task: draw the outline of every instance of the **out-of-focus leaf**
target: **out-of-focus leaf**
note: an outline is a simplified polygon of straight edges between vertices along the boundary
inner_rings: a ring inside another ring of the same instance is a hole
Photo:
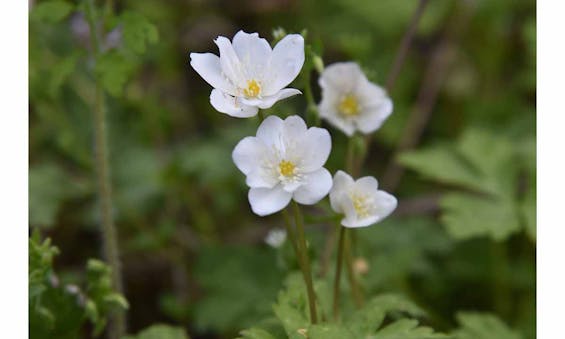
[[[494,338],[499,339],[520,339],[523,337],[520,334],[512,330],[497,317],[491,314],[486,313],[464,312],[459,312],[456,317],[461,327],[454,332],[454,334],[456,339],[490,339]]]
[[[454,193],[450,193],[442,197],[440,204],[444,212],[441,218],[449,234],[456,239],[466,239],[478,236],[488,236],[496,240],[503,240],[520,229],[520,222],[517,208],[512,201],[488,197],[480,197],[468,194]]]
[[[167,325],[161,324],[157,324],[149,327],[143,330],[134,336],[127,336],[122,339],[190,339],[183,328]]]
[[[47,89],[52,97],[56,97],[59,93],[62,85],[73,72],[74,71],[79,60],[80,54],[78,53],[74,53],[69,56],[65,57],[52,67],[50,71],[50,75],[48,87]]]
[[[536,191],[532,188],[529,189],[520,206],[521,214],[523,218],[524,222],[526,226],[526,230],[531,239],[535,241],[536,239]]]
[[[113,96],[119,96],[122,94],[124,86],[131,76],[136,66],[132,61],[116,51],[111,51],[104,54],[99,57],[95,66],[95,72],[99,78],[104,88]]]
[[[345,327],[334,324],[320,324],[318,325],[313,325],[309,327],[307,332],[304,333],[308,336],[304,338],[317,339],[333,339],[354,338],[355,336]]]
[[[280,287],[283,276],[282,272],[273,264],[276,260],[274,252],[263,248],[225,247],[211,247],[202,250],[196,263],[194,273],[196,279],[204,291],[205,295],[194,307],[194,320],[197,327],[201,329],[213,329],[221,331],[237,330],[254,325],[259,320],[272,314],[271,305]]]
[[[61,168],[54,164],[50,163],[40,165],[32,166],[29,171],[29,223],[34,226],[51,227],[55,221],[56,216],[62,202],[67,199],[83,192],[84,188],[81,184],[74,182]]]
[[[422,327],[418,326],[418,321],[410,319],[401,319],[383,328],[376,333],[372,338],[377,339],[424,339],[445,338],[449,338],[448,336],[439,333],[435,333],[434,330],[428,327]]]
[[[49,23],[54,23],[58,22],[62,20],[69,15],[74,8],[73,4],[66,1],[60,0],[52,0],[50,1],[45,1],[41,2],[34,6],[32,10],[30,15],[31,19],[42,21]]]
[[[151,23],[142,15],[136,12],[126,12],[122,14],[122,19],[123,29],[122,34],[124,43],[127,48],[138,54],[144,54],[148,45],[157,42],[159,36],[156,26]]]
[[[481,188],[481,180],[477,173],[471,168],[447,145],[441,145],[403,153],[398,158],[399,162],[405,166],[416,171],[428,178],[442,183],[455,185],[476,190]]]
[[[275,337],[268,332],[262,329],[258,328],[249,328],[251,329],[244,330],[240,332],[240,336],[241,335],[238,339],[276,339]]]

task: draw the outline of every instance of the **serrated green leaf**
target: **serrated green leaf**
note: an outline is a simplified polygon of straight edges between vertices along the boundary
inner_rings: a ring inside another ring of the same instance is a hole
[[[494,315],[486,313],[466,312],[459,312],[456,317],[460,326],[459,330],[454,331],[455,339],[490,339],[494,338],[499,339],[521,339],[522,336],[508,327],[499,318]]]
[[[134,336],[127,336],[122,339],[190,339],[183,328],[170,326],[171,325],[157,324],[149,327],[143,330]]]
[[[32,19],[36,20],[43,21],[50,23],[54,23],[58,22],[62,20],[70,14],[74,10],[74,5],[68,2],[61,0],[54,0],[48,1],[41,2],[35,5],[32,10],[30,15]]]
[[[138,13],[132,12],[125,12],[122,16],[122,20],[123,28],[122,35],[125,46],[129,49],[138,54],[142,54],[145,53],[147,46],[158,41],[158,31],[155,25],[151,24],[145,17]]]
[[[441,219],[450,235],[456,239],[461,240],[479,236],[488,236],[496,240],[503,240],[513,233],[520,229],[520,223],[517,208],[512,201],[488,197],[482,197],[461,193],[450,193],[442,197],[440,202],[443,212]]]
[[[424,313],[418,306],[406,298],[400,295],[388,294],[377,296],[371,299],[362,309],[358,310],[346,318],[346,325],[348,329],[359,337],[371,336],[381,325],[387,313],[392,312],[401,312],[410,314],[416,316],[422,316]]]
[[[95,67],[95,73],[99,78],[104,88],[113,96],[120,96],[126,83],[129,79],[136,65],[133,64],[132,61],[127,59],[116,51],[111,51],[100,56],[97,60]]]
[[[311,325],[308,329],[306,333],[307,334],[307,338],[312,339],[335,339],[352,338],[356,337],[346,328],[335,324],[320,324],[316,325]]]
[[[443,334],[435,333],[432,328],[426,327],[418,327],[418,320],[404,319],[396,321],[380,330],[373,336],[370,338],[377,339],[427,339],[442,338],[444,339],[449,337]]]

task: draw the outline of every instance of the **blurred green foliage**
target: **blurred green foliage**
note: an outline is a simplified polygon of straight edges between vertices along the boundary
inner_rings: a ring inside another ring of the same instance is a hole
[[[312,338],[341,338],[367,336],[378,338],[437,338],[445,334],[460,338],[535,338],[535,263],[536,193],[535,180],[536,21],[534,0],[429,1],[396,84],[390,92],[395,104],[394,113],[373,138],[362,173],[382,178],[387,163],[396,159],[408,169],[396,193],[400,202],[398,213],[377,226],[356,231],[354,259],[367,264],[367,269],[357,273],[366,299],[364,308],[356,311],[345,279],[341,291],[343,327],[327,323],[308,325],[305,295],[289,243],[275,250],[262,242],[269,229],[283,227],[279,216],[259,218],[250,213],[244,179],[232,163],[231,152],[238,140],[255,132],[257,119],[232,119],[218,113],[209,105],[210,87],[188,66],[188,52],[217,52],[212,40],[219,35],[231,37],[237,30],[256,31],[273,42],[271,32],[279,26],[292,33],[307,29],[307,72],[294,82],[299,89],[312,84],[312,101],[320,101],[314,59],[318,54],[326,65],[336,61],[357,60],[372,81],[383,84],[418,1],[273,0],[203,1],[120,1],[110,10],[103,1],[95,1],[98,32],[103,51],[95,64],[83,1],[43,0],[29,6],[29,75],[30,139],[29,206],[30,228],[42,233],[30,238],[29,294],[31,338],[77,338],[99,334],[112,307],[125,307],[126,301],[108,288],[108,267],[98,261],[87,260],[100,254],[99,222],[93,165],[92,112],[96,80],[100,81],[107,93],[110,158],[115,205],[113,210],[120,236],[130,332],[139,338],[199,338],[303,338],[302,329]],[[452,29],[449,21],[468,10],[471,18],[456,44],[431,117],[417,147],[394,158],[396,145],[404,132],[434,51]],[[331,292],[334,257],[325,268],[326,236],[333,231],[333,225],[320,221],[328,210],[327,202],[306,210],[307,230],[321,311],[331,319]],[[313,121],[312,104],[305,95],[280,102],[265,114],[303,114]],[[346,136],[324,124],[332,133],[333,150],[327,166],[332,172],[343,168]]]

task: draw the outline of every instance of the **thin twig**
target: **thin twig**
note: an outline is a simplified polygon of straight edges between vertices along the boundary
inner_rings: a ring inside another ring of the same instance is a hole
[[[412,148],[417,145],[431,117],[435,104],[449,67],[455,58],[456,52],[456,46],[461,35],[468,23],[472,13],[471,7],[465,2],[459,2],[464,7],[459,7],[457,14],[453,16],[451,21],[447,26],[443,37],[434,50],[430,60],[414,107],[409,117],[406,127],[394,154],[390,162],[386,168],[383,178],[383,185],[386,190],[391,191],[395,191],[404,172],[404,168],[396,162],[397,155],[402,152]]]

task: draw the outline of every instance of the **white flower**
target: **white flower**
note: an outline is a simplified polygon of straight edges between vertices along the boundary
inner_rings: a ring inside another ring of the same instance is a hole
[[[303,119],[298,116],[291,116],[283,120],[275,116],[270,116],[262,122],[257,131],[256,137],[246,137],[239,142],[232,153],[232,158],[238,169],[246,175],[246,183],[250,188],[248,196],[251,207],[254,213],[261,216],[272,214],[283,209],[292,199],[301,204],[311,205],[316,203],[327,195],[332,185],[331,174],[323,167],[329,155],[331,148],[331,139],[327,129],[312,127],[308,129]]]
[[[232,43],[227,38],[220,36],[215,40],[220,52],[219,57],[211,53],[190,53],[191,65],[204,80],[214,87],[210,96],[211,104],[216,110],[234,117],[245,118],[255,116],[259,108],[264,109],[269,108],[279,100],[301,93],[298,89],[284,88],[291,83],[299,73],[304,63],[304,40],[302,36],[297,34],[290,34],[285,37],[272,49],[267,41],[255,33],[250,34],[240,31],[234,37]]]
[[[287,234],[286,230],[276,228],[278,229],[273,229],[269,231],[269,232],[265,238],[265,243],[274,248],[278,248],[285,242],[287,235]]]
[[[335,63],[325,68],[319,79],[319,84],[322,90],[322,97],[319,107],[320,116],[349,136],[352,136],[357,129],[364,134],[368,134],[378,129],[392,112],[394,105],[384,89],[368,81],[359,66],[353,62],[345,62],[343,63]]]
[[[351,176],[342,171],[338,171],[333,178],[333,186],[330,192],[330,203],[334,211],[346,215],[341,221],[342,226],[353,228],[369,226],[380,221],[392,213],[397,205],[397,199],[389,193],[378,189],[378,182],[374,177],[368,176],[360,178],[354,182]]]

